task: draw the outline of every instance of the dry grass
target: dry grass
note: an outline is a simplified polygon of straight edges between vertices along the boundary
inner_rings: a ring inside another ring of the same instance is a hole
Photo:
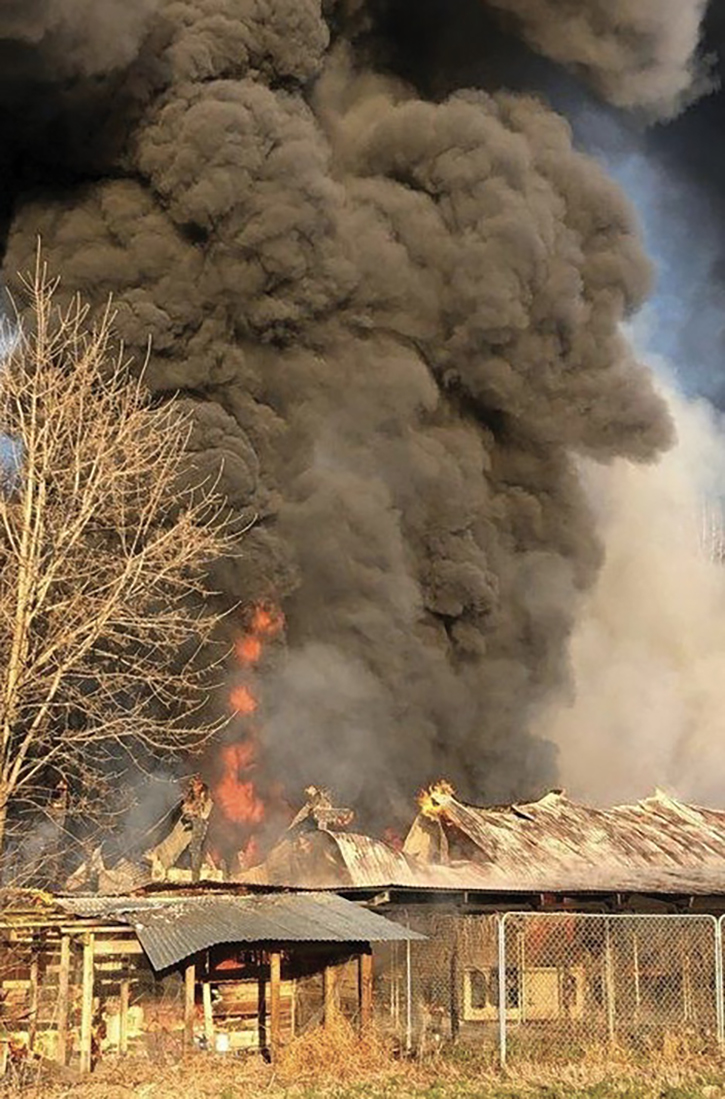
[[[326,1026],[318,1026],[296,1038],[283,1049],[276,1064],[276,1079],[285,1084],[337,1083],[341,1084],[363,1080],[382,1079],[395,1075],[399,1076],[405,1067],[394,1057],[392,1045],[373,1027],[361,1036],[356,1026],[338,1013]]]
[[[653,1056],[636,1060],[616,1051],[595,1051],[574,1063],[556,1066],[518,1060],[515,1069],[503,1074],[496,1067],[490,1055],[464,1046],[420,1059],[400,1060],[381,1035],[373,1031],[361,1039],[352,1025],[340,1018],[330,1030],[314,1029],[289,1044],[272,1067],[256,1056],[197,1054],[177,1064],[160,1065],[149,1061],[106,1062],[87,1080],[72,1082],[37,1076],[0,1085],[0,1099],[200,1099],[725,1099],[725,1068],[717,1058],[703,1056],[674,1042]]]

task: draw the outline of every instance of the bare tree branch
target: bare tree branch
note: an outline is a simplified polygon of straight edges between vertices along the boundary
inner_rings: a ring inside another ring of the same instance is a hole
[[[55,302],[56,281],[50,279],[39,255],[35,274],[23,284],[30,300],[0,371],[0,431],[6,444],[0,453],[0,847],[5,836],[8,811],[15,802],[34,801],[49,769],[87,796],[103,784],[103,772],[117,751],[172,755],[199,749],[221,724],[203,716],[223,659],[207,656],[222,615],[205,583],[210,562],[231,550],[236,539],[216,485],[195,477],[185,448],[193,424],[173,401],[157,407],[113,341],[111,307],[91,326],[87,308],[79,299],[63,310]]]

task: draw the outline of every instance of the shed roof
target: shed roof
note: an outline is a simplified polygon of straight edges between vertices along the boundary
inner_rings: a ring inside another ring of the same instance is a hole
[[[109,919],[132,926],[154,969],[164,969],[199,951],[221,943],[286,943],[299,942],[352,943],[398,941],[424,937],[335,894],[279,893],[242,896],[231,894],[212,894],[145,897],[86,897],[58,898],[58,904],[75,915]]]

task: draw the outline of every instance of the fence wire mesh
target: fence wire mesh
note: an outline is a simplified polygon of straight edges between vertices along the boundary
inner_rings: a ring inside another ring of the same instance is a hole
[[[523,1054],[569,1059],[598,1046],[652,1051],[675,1041],[699,1048],[717,1044],[721,1028],[720,956],[716,920],[709,916],[663,916],[508,913],[501,922],[502,964],[498,967],[495,994],[499,995],[499,1017],[503,1017],[501,1056]],[[505,980],[505,992],[501,997],[499,981]]]
[[[401,1045],[424,1052],[460,1038],[496,1053],[501,1060],[519,1057],[569,1061],[588,1052],[620,1050],[649,1053],[674,1044],[698,1053],[723,1043],[723,989],[722,964],[725,924],[708,915],[613,915],[556,913],[509,913],[505,915],[415,914],[398,911],[394,917],[428,936],[426,941],[385,948],[376,955],[377,1010],[380,1022],[396,1035]]]

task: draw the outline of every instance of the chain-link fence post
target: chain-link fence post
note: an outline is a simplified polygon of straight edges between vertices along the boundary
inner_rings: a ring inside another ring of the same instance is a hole
[[[406,977],[406,1021],[405,1044],[406,1052],[410,1053],[412,1049],[412,1029],[413,1025],[412,1006],[412,971],[411,948],[411,939],[406,940],[406,967],[405,971]],[[410,931],[410,922],[408,914],[406,912],[406,925]]]
[[[497,930],[498,934],[498,1017],[499,1039],[499,1059],[501,1068],[505,1070],[507,1059],[506,979],[506,919],[507,913],[503,917],[499,917]]]
[[[681,1044],[702,1051],[709,1045],[723,1045],[725,1025],[725,922],[703,914],[609,914],[508,912],[496,924],[495,949],[487,954],[483,947],[466,957],[466,966],[477,965],[475,990],[468,976],[463,1007],[463,1023],[469,1029],[489,1025],[497,1038],[499,1060],[503,1066],[515,1055],[562,1060],[580,1056],[582,1051],[618,1047],[635,1052],[669,1050]]]
[[[723,935],[725,931],[725,916],[721,915],[717,921],[715,933],[716,969],[715,993],[716,997],[717,1023],[717,1038],[718,1044],[721,1049],[725,1046],[725,989],[723,977]]]
[[[608,1038],[610,1045],[614,1045],[616,1029],[616,990],[614,978],[612,953],[611,926],[609,918],[605,917],[605,956],[604,960],[605,976],[605,989],[607,1016],[607,1024]]]

